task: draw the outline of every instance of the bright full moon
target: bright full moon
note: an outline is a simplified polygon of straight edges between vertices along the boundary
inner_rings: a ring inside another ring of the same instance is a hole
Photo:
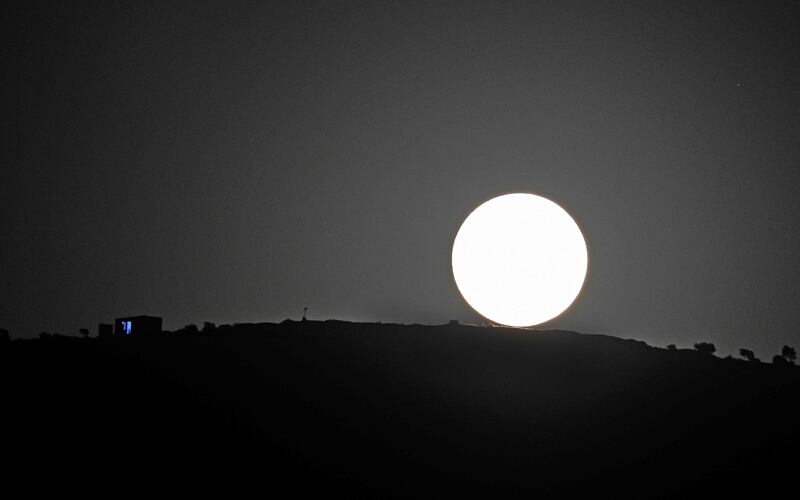
[[[455,282],[465,301],[479,314],[497,323],[518,327],[537,325],[558,316],[575,300],[583,285],[587,273],[588,255],[586,244],[579,227],[569,214],[557,204],[543,197],[525,193],[513,193],[493,198],[476,208],[465,220],[457,233],[452,249],[452,266]]]

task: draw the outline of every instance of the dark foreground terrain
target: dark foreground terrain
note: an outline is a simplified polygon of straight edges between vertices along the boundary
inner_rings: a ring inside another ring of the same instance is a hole
[[[608,336],[461,326],[419,326],[289,321],[279,324],[238,325],[190,335],[174,333],[147,338],[80,339],[59,337],[6,343],[0,347],[3,391],[2,419],[3,489],[23,487],[25,491],[115,495],[131,492],[151,494],[235,493],[389,497],[543,494],[556,495],[609,493],[647,498],[694,494],[795,490],[800,461],[800,369],[718,358],[690,350],[670,351]]]

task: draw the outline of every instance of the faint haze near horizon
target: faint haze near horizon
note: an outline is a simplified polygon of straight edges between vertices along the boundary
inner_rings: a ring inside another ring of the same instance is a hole
[[[557,202],[574,216],[589,244],[590,266],[585,288],[572,308],[548,327],[635,337],[657,345],[713,341],[723,353],[747,346],[766,360],[784,344],[800,345],[798,232],[800,132],[800,3],[796,2],[556,2],[326,2],[98,4],[25,3],[5,16],[12,132],[3,141],[0,325],[19,337],[44,331],[74,334],[78,328],[133,314],[161,315],[170,330],[191,322],[279,321],[309,308],[309,317],[409,323],[480,322],[458,295],[450,274],[450,246],[460,223],[475,206],[500,193],[533,191]]]

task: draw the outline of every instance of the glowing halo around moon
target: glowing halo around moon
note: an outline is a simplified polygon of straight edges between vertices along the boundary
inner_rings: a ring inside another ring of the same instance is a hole
[[[588,253],[586,243],[578,225],[566,211],[555,203],[543,197],[526,193],[514,193],[493,198],[477,207],[463,222],[454,240],[452,252],[452,271],[457,286],[464,299],[477,313],[494,322],[508,326],[523,327],[541,324],[558,316],[569,307],[578,295],[584,283],[588,267]]]

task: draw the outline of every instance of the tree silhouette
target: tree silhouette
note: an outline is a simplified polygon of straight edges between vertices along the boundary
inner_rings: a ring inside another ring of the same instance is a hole
[[[773,365],[778,366],[789,366],[790,364],[783,355],[776,355],[774,356],[773,357]]]
[[[676,351],[677,349],[675,345],[676,344],[670,344],[666,346],[666,350],[667,349],[671,351]]]
[[[86,328],[81,328],[80,327],[79,332],[84,338],[88,338],[89,336],[89,330]]]
[[[710,355],[716,351],[716,347],[713,343],[703,342],[693,344],[695,349],[699,352]]]
[[[757,362],[758,360],[755,356],[753,351],[748,349],[741,348],[739,351],[740,356],[745,359],[751,362]]]
[[[10,335],[7,329],[0,329],[0,343],[4,343],[10,341]]]
[[[796,353],[795,349],[785,344],[782,349],[781,356],[787,360],[789,364],[794,364],[796,357]]]
[[[211,322],[205,322],[204,321],[203,326],[201,331],[204,333],[208,333],[213,332],[216,328],[216,327],[215,323]]]

